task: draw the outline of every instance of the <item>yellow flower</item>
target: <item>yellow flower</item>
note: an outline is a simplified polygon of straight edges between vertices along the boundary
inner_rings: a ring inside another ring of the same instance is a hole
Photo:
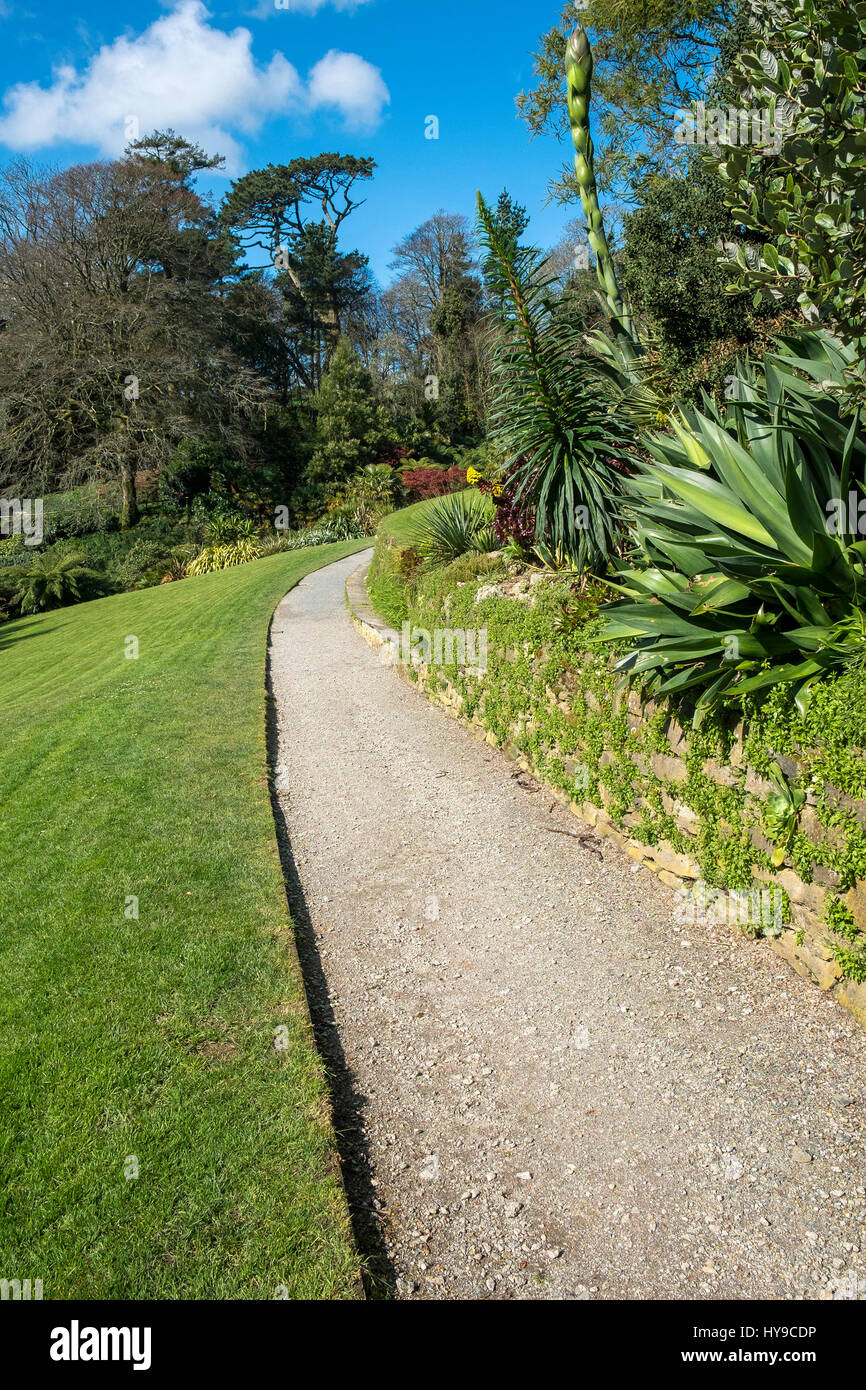
[[[470,467],[467,471],[467,482],[474,484],[479,482],[482,480],[482,476],[474,467]]]
[[[503,488],[501,484],[497,484],[493,486],[492,493],[494,497],[498,498],[502,496],[503,492]]]

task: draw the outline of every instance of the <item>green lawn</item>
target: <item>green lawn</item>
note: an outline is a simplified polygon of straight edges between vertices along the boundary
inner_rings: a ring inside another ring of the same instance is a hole
[[[405,581],[397,571],[396,564],[400,551],[413,545],[424,514],[438,499],[425,499],[387,515],[378,525],[374,555],[367,577],[368,594],[375,609],[386,621],[399,630],[408,613],[406,602]]]
[[[282,1285],[293,1298],[348,1298],[359,1293],[359,1268],[338,1173],[323,1072],[309,1029],[280,869],[267,781],[264,674],[268,620],[278,599],[305,574],[366,544],[351,542],[274,556],[229,571],[80,605],[0,627],[2,930],[0,938],[0,1190],[0,1278],[42,1278],[47,1298],[274,1298]],[[129,637],[138,638],[139,658],[124,655]]]

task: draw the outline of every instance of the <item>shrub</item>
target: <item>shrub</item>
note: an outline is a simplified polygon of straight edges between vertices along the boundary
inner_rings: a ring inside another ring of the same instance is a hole
[[[416,544],[421,554],[431,563],[438,564],[445,563],[475,548],[479,533],[489,526],[491,519],[490,503],[476,493],[462,492],[438,499],[425,513],[417,531]]]
[[[582,339],[578,327],[553,309],[552,278],[541,252],[521,246],[503,233],[479,194],[479,224],[481,240],[489,260],[490,290],[502,307],[495,324],[491,363],[492,375],[491,440],[504,449],[517,503],[534,508],[536,538],[569,552],[578,568],[605,567],[619,539],[619,479],[609,460],[623,453],[623,444],[614,436],[605,402],[589,373],[581,370]]]
[[[407,490],[409,501],[414,502],[452,493],[465,487],[466,475],[463,467],[456,466],[445,469],[434,467],[420,467],[413,469],[404,469],[400,474],[403,485]]]
[[[191,577],[244,564],[261,556],[261,548],[256,541],[248,537],[244,537],[224,544],[213,544],[206,547],[186,565],[186,574]]]

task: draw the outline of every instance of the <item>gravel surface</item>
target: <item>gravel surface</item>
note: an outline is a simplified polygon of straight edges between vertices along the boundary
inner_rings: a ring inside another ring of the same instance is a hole
[[[278,606],[270,641],[270,677],[276,712],[271,742],[282,854],[318,1043],[328,1066],[355,1233],[369,1266],[371,1290],[406,1298],[866,1298],[866,1159],[861,1141],[866,1093],[864,1034],[856,1022],[769,952],[723,925],[681,926],[673,893],[608,841],[598,839],[534,783],[384,665],[351,626],[344,602],[344,580],[359,565],[357,555],[308,576]]]

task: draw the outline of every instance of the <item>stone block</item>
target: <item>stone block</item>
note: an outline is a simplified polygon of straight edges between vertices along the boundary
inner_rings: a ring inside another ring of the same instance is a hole
[[[866,931],[866,881],[861,880],[856,883],[854,887],[845,894],[843,900],[845,905],[853,915],[855,923],[861,931]]]
[[[866,1026],[866,984],[855,982],[844,978],[836,990],[835,998],[858,1019],[860,1023]]]
[[[829,989],[841,978],[841,969],[834,960],[830,951],[813,943],[804,942],[794,948],[798,959],[802,962],[823,991]]]
[[[704,774],[718,785],[733,787],[738,785],[740,781],[740,776],[735,768],[721,763],[713,759],[705,759],[703,767]]]
[[[644,853],[652,859],[658,869],[662,869],[675,875],[681,879],[695,880],[701,877],[699,865],[692,857],[675,851],[667,842],[663,841],[657,845],[644,847]]]
[[[678,757],[653,752],[651,756],[651,765],[654,773],[658,779],[675,782],[681,782],[687,780],[688,772],[684,761]]]
[[[676,719],[672,718],[667,723],[665,731],[668,742],[672,752],[678,755],[686,754],[687,749],[687,739],[684,731],[679,723]]]
[[[753,768],[749,767],[746,774],[745,787],[746,792],[764,799],[771,793],[777,792],[777,789],[772,782],[760,776]]]

